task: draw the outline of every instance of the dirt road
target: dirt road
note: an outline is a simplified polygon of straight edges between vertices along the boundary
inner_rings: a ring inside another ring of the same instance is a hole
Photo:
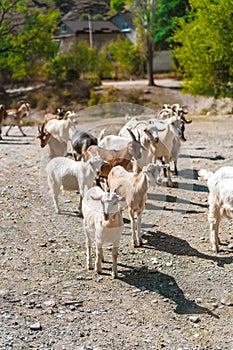
[[[60,200],[63,213],[57,216],[54,212],[46,181],[45,168],[47,161],[47,149],[41,150],[35,137],[37,133],[37,127],[26,127],[27,138],[19,136],[18,130],[14,130],[12,136],[6,137],[0,143],[1,174],[0,181],[0,200],[1,214],[0,234],[1,250],[0,323],[0,349],[73,350],[165,349],[170,350],[233,350],[232,330],[233,318],[233,252],[231,248],[233,241],[232,222],[224,221],[221,225],[221,239],[223,243],[219,255],[210,251],[207,216],[208,209],[207,202],[208,191],[205,183],[197,180],[197,171],[201,168],[216,169],[224,165],[233,165],[233,117],[193,117],[193,123],[187,127],[187,142],[183,143],[178,163],[179,177],[173,177],[174,188],[167,188],[165,182],[162,186],[151,189],[143,218],[144,244],[142,248],[132,249],[130,245],[130,225],[125,212],[125,225],[119,253],[119,280],[113,280],[110,276],[111,253],[107,251],[103,275],[97,275],[92,271],[86,271],[86,259],[82,221],[76,214],[78,198],[77,193],[65,193]],[[80,127],[94,130],[99,124],[98,120],[81,120]],[[110,119],[106,124],[115,126],[114,120]]]

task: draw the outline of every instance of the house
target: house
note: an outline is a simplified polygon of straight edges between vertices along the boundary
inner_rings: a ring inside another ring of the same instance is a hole
[[[109,20],[116,26],[121,30],[121,32],[125,34],[133,44],[136,44],[137,42],[136,29],[135,25],[133,21],[133,16],[131,11],[125,10],[125,11],[117,13],[116,15],[112,16]]]
[[[60,26],[60,34],[56,35],[56,39],[60,45],[60,53],[67,53],[73,44],[79,41],[87,41],[91,47],[94,47],[98,49],[105,44],[109,43],[110,41],[115,40],[119,37],[123,38],[125,35],[121,30],[110,21],[104,20],[81,20],[75,19],[71,20],[67,19],[68,20],[62,20]]]

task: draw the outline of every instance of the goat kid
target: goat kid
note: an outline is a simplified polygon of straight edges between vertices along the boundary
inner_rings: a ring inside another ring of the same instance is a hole
[[[102,272],[103,250],[103,245],[112,245],[112,257],[113,261],[112,266],[112,274],[113,278],[118,278],[117,267],[118,248],[124,226],[121,211],[125,198],[119,196],[114,192],[104,192],[101,188],[96,186],[87,191],[84,197],[82,205],[82,210],[84,218],[83,222],[86,239],[87,261],[87,269],[92,269],[92,261],[91,256],[92,242],[95,241],[96,249],[95,271],[99,274]]]

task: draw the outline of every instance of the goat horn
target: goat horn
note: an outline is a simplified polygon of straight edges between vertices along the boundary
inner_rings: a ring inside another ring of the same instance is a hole
[[[38,124],[38,130],[40,134],[41,132],[41,130]]]
[[[140,134],[138,130],[137,129],[138,139],[139,144],[140,142]]]
[[[137,141],[135,136],[132,131],[132,129],[131,131],[128,127],[127,130],[131,136],[133,141]]]

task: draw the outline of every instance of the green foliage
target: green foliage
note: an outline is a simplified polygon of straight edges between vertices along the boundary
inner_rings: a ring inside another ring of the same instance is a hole
[[[124,9],[125,3],[125,1],[123,0],[111,0],[110,3],[110,8],[116,12],[118,12]]]
[[[57,46],[52,38],[52,36],[56,29],[56,23],[60,15],[58,11],[53,11],[48,9],[45,13],[38,8],[30,7],[27,0],[16,1],[4,0],[1,3],[0,15],[1,19],[0,23],[0,73],[5,79],[7,76],[14,79],[33,78],[36,70],[37,75],[43,74],[43,66],[46,60],[57,52]],[[13,17],[16,21],[11,21]]]
[[[176,22],[177,17],[181,17],[185,19],[189,18],[189,0],[169,0],[171,1],[163,0],[158,0],[156,4],[155,19],[154,17],[156,27],[154,41],[155,39],[155,46],[157,50],[168,50],[173,43],[172,39],[172,35],[177,25],[177,20]]]
[[[101,95],[93,90],[91,91],[89,100],[88,101],[88,105],[89,107],[92,106],[99,104],[104,104],[113,102],[117,102],[119,97],[119,93],[116,87],[109,87],[108,88],[107,87]]]
[[[232,3],[224,0],[208,0],[204,3],[200,0],[190,0],[191,10],[191,14],[194,19],[187,22],[183,19],[179,19],[179,28],[175,33],[173,39],[179,46],[174,50],[174,54],[179,66],[179,70],[183,75],[185,83],[185,91],[195,95],[202,95],[219,97],[224,96],[233,97],[233,50],[232,11]]]
[[[82,13],[79,17],[80,20],[88,20],[89,16],[87,13]]]
[[[92,16],[92,20],[96,21],[99,20],[103,20],[103,15],[101,14],[97,14]]]
[[[133,44],[127,39],[121,40],[123,39],[119,39],[111,42],[108,47],[108,54],[110,59],[114,65],[115,69],[117,68],[118,72],[118,74],[122,76],[123,77],[128,77],[131,75],[137,75],[140,71],[142,64],[142,58],[139,51],[137,46]]]
[[[81,74],[83,74],[94,71],[97,68],[98,64],[96,49],[90,48],[87,42],[83,41],[84,42],[79,42],[71,48],[68,54],[59,54],[54,57],[51,61],[47,62],[46,67],[46,71],[48,78],[52,80],[57,83],[63,83],[66,81],[73,81],[78,80]]]

